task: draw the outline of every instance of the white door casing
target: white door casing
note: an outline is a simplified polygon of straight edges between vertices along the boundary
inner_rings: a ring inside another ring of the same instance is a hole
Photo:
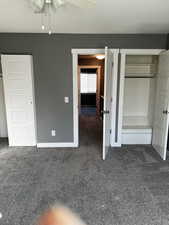
[[[169,51],[164,51],[166,52],[161,53],[159,59],[159,69],[157,79],[156,99],[155,104],[154,120],[153,129],[153,133],[152,144],[155,150],[156,150],[163,160],[166,160],[167,144],[168,135],[169,117]]]
[[[7,120],[8,134],[9,142],[9,146],[36,146],[36,137],[35,114],[35,105],[34,96],[33,73],[33,67],[32,56],[28,55],[2,55],[1,58],[2,65],[3,79],[5,99],[6,110]]]
[[[90,55],[103,54],[105,53],[105,49],[72,49],[73,60],[72,64],[73,62],[73,111],[74,131],[74,143],[73,147],[78,147],[79,145],[79,116],[78,109],[79,111],[78,102],[78,55]],[[114,61],[113,73],[112,88],[112,101],[113,99],[111,110],[111,120],[112,132],[110,136],[111,136],[111,146],[117,146],[117,144],[115,140],[115,135],[114,131],[116,124],[116,104],[117,86],[118,66],[118,61],[119,49],[108,49],[113,53]]]
[[[123,116],[123,108],[124,92],[125,76],[125,71],[126,57],[126,53],[124,53],[120,52],[120,76],[119,81],[120,79],[119,84],[119,91],[118,108],[118,123],[117,128],[118,126],[117,139],[118,147],[121,147],[122,143],[122,132]]]
[[[113,54],[113,68],[112,81],[111,96],[112,94],[111,111],[111,131],[112,129],[111,136],[111,147],[118,147],[119,145],[119,139],[118,141],[119,133],[119,127],[118,123],[119,119],[119,109],[118,105],[119,101],[119,93],[118,95],[119,87],[119,62],[120,64],[119,57],[119,49],[111,49],[111,50]]]
[[[6,114],[5,107],[4,91],[3,84],[3,80],[1,76],[0,78],[0,137],[8,137],[7,128]]]
[[[102,157],[104,161],[105,159],[111,144],[111,137],[110,133],[111,127],[111,113],[112,91],[112,85],[113,67],[113,61],[114,57],[113,52],[106,47],[105,50],[105,64],[104,83],[104,97],[103,116],[103,142]]]
[[[79,147],[79,98],[78,81],[78,55],[89,55],[104,54],[104,49],[72,49],[72,52],[71,50],[73,57],[72,56],[73,72],[73,126],[74,140],[72,146],[73,147]]]

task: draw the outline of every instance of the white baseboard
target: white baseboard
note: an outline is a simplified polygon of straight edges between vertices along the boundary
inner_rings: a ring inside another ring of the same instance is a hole
[[[137,133],[134,134],[130,133],[123,133],[122,136],[122,144],[132,144],[136,145],[139,144],[143,144],[150,145],[152,142],[152,133],[139,133],[141,134]]]
[[[112,149],[114,147],[121,147],[121,144],[117,143],[115,143],[111,144]]]
[[[62,148],[67,147],[71,147],[69,148],[76,147],[74,148],[78,147],[78,144],[77,144],[73,142],[66,142],[62,143],[56,142],[58,143],[53,143],[49,142],[51,143],[37,143],[37,148],[60,148],[58,147]]]

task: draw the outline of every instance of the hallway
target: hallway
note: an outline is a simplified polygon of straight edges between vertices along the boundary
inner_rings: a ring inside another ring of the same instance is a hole
[[[86,148],[85,151],[93,151],[97,154],[99,153],[101,158],[102,150],[102,121],[94,116],[90,115],[91,116],[81,115],[80,116],[79,123],[80,123],[79,127],[80,137],[80,147]],[[89,146],[89,150],[88,148]],[[92,147],[92,150],[91,149]]]

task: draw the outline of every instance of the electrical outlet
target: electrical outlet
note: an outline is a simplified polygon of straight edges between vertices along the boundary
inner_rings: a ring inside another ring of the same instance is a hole
[[[56,130],[51,130],[51,136],[56,136]]]

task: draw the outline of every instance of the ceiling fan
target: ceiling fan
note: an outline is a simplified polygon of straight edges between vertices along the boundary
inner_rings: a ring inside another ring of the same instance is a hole
[[[64,5],[69,4],[74,5],[74,6],[83,8],[85,7],[89,7],[95,4],[96,2],[96,0],[29,0],[35,12],[40,13],[42,13],[46,8],[50,6],[51,8],[56,9]]]
[[[52,15],[51,11],[56,11],[56,9],[65,5],[69,4],[76,7],[84,8],[92,6],[96,4],[96,0],[29,0],[30,3],[35,13],[40,13],[42,16],[42,30],[45,30],[46,26],[45,24],[47,23],[48,23],[47,27],[48,29],[48,33],[50,34],[52,33],[51,26],[51,15]],[[47,18],[47,22],[45,23],[45,21]]]

